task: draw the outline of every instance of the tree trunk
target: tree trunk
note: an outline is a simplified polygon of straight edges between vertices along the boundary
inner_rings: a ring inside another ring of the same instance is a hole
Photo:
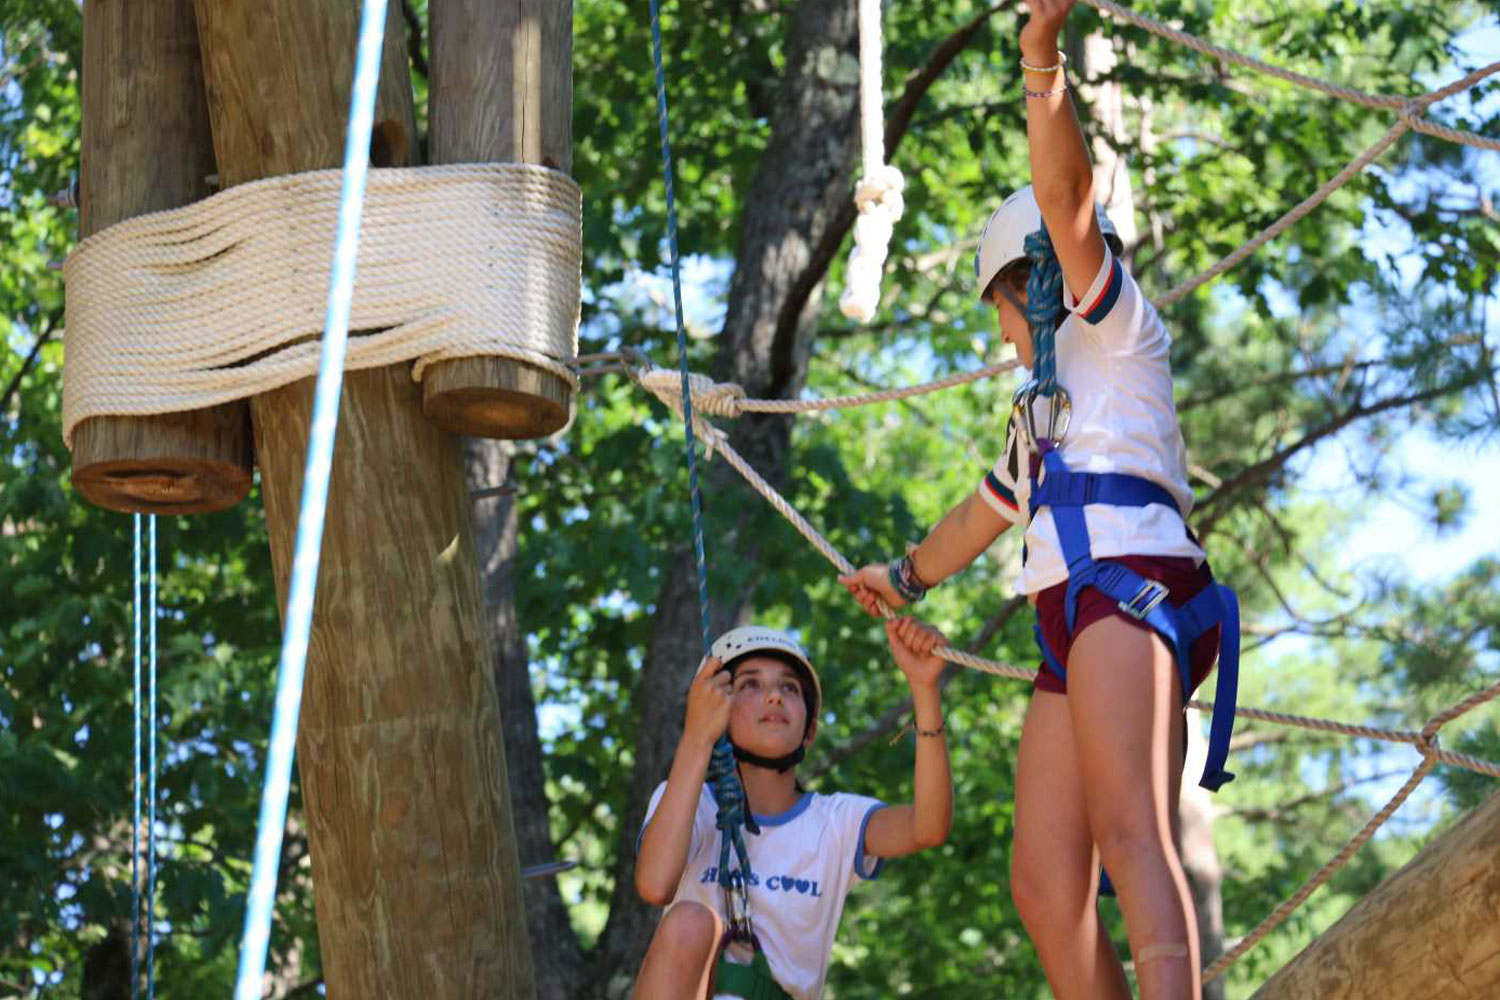
[[[1254,994],[1254,1000],[1441,1000],[1500,996],[1500,809],[1499,792],[1427,846],[1411,861],[1361,900]]]
[[[851,194],[857,150],[857,25],[855,0],[802,0],[787,33],[790,48],[771,123],[770,140],[745,203],[742,234],[718,356],[717,370],[758,397],[795,397],[803,387],[820,301],[821,272],[814,277],[812,295],[798,294],[816,263],[814,250],[830,234]],[[652,789],[665,777],[681,731],[687,685],[702,655],[695,569],[687,540],[668,560],[635,703],[642,709],[627,808],[620,827],[609,920],[591,969],[592,996],[619,996],[632,980],[655,925],[657,911],[638,900],[633,884],[634,845]],[[749,415],[728,426],[732,443],[773,485],[787,482],[790,417]],[[757,548],[746,531],[715,535],[706,552],[711,567],[716,559],[754,566]],[[725,505],[729,491],[742,489],[735,473],[720,462],[707,468],[705,491],[709,505]],[[715,630],[730,626],[749,602],[751,587],[739,593],[715,595]]]
[[[1207,754],[1207,741],[1202,728],[1202,712],[1189,709],[1187,716],[1188,750],[1186,756],[1178,814],[1178,837],[1183,866],[1188,879],[1196,914],[1202,961],[1205,966],[1223,953],[1224,939],[1222,887],[1223,873],[1213,839],[1213,827],[1216,809],[1212,793],[1197,783],[1197,777],[1202,773]],[[1203,986],[1203,1000],[1224,1000],[1224,980],[1220,978]]]
[[[88,948],[85,953],[80,988],[81,1000],[132,1000],[130,934],[128,921],[117,921],[110,924],[105,937]]]
[[[515,498],[505,495],[475,501],[475,539],[510,779],[518,850],[522,865],[538,864],[553,858],[555,847],[551,832],[542,751],[524,633],[515,609],[515,558],[518,550],[519,532]],[[570,1000],[577,995],[583,972],[583,953],[554,877],[524,880],[523,892],[539,1000]],[[513,461],[513,446],[503,441],[472,439],[465,442],[467,473],[471,490],[498,486],[508,481]]]
[[[523,913],[498,711],[486,643],[466,488],[457,443],[422,417],[420,389],[405,364],[347,374],[297,748],[310,842],[324,977],[330,997],[530,997],[535,991]],[[257,4],[198,0],[198,15],[218,160],[225,184],[340,163],[354,60],[358,5],[347,0],[273,0]],[[252,407],[279,602],[285,606],[311,413],[313,380],[255,397]],[[393,5],[388,23],[372,154],[378,166],[405,166],[414,154],[414,118],[400,15]]]

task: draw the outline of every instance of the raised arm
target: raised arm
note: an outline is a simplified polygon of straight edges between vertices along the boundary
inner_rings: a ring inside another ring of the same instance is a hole
[[[727,728],[731,711],[731,680],[718,658],[706,657],[689,691],[687,714],[683,736],[676,751],[664,792],[643,833],[635,870],[636,891],[645,902],[661,907],[672,900],[686,864],[696,812],[715,741]]]
[[[940,632],[912,618],[899,618],[885,623],[892,654],[908,680],[914,705],[914,723],[917,733],[913,803],[880,809],[871,815],[865,835],[865,850],[877,857],[891,858],[942,845],[951,829],[953,791],[939,683],[944,663],[931,652],[946,641]]]
[[[1066,282],[1076,295],[1081,295],[1093,283],[1103,263],[1106,249],[1095,213],[1092,167],[1086,141],[1073,105],[1058,40],[1075,0],[1026,0],[1031,16],[1022,30],[1020,40],[1033,189]]]

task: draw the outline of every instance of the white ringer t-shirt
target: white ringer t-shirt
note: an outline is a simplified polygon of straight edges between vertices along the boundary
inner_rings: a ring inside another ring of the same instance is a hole
[[[1131,474],[1163,486],[1177,501],[1183,516],[1162,503],[1137,508],[1094,503],[1083,507],[1094,558],[1134,555],[1190,557],[1201,564],[1206,554],[1188,538],[1182,518],[1189,514],[1194,500],[1187,478],[1185,448],[1175,412],[1169,355],[1171,340],[1156,311],[1118,259],[1107,250],[1098,276],[1076,304],[1065,289],[1068,313],[1055,334],[1057,381],[1071,396],[1072,417],[1059,453],[1070,471]],[[1005,449],[979,490],[990,506],[1013,523],[1026,524],[1029,490],[1029,457],[1013,427],[1007,427]],[[1042,509],[1025,531],[1026,555],[1017,587],[1021,594],[1033,594],[1067,579],[1068,574],[1050,509]]]
[[[761,834],[745,836],[752,872],[748,894],[751,917],[774,978],[796,1000],[816,1000],[822,993],[829,957],[847,893],[856,881],[875,879],[884,862],[866,853],[864,838],[870,816],[886,804],[875,799],[857,795],[805,793],[787,812],[770,816],[755,815]],[[697,803],[687,861],[672,902],[694,901],[717,911],[727,921],[723,891],[717,881],[721,839],[716,827],[717,807],[711,787],[705,783]],[[650,822],[665,791],[665,781],[654,792],[641,833]],[[731,945],[728,956],[746,964],[752,956],[748,946]]]

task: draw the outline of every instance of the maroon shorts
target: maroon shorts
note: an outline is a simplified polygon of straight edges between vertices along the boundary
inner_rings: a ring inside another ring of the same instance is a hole
[[[1168,586],[1170,603],[1182,605],[1214,581],[1208,563],[1198,565],[1189,557],[1125,556],[1100,560],[1124,565],[1145,578]],[[1066,581],[1044,589],[1037,596],[1035,608],[1045,641],[1057,660],[1066,666],[1073,641],[1066,628],[1065,597],[1067,586]],[[1118,603],[1094,587],[1086,587],[1079,593],[1073,635],[1079,634],[1092,623],[1113,616],[1154,634],[1152,627],[1121,610]],[[1192,688],[1184,697],[1190,697],[1212,670],[1218,654],[1220,627],[1216,625],[1193,642],[1190,663]],[[1039,669],[1034,689],[1066,694],[1066,682],[1043,663]]]

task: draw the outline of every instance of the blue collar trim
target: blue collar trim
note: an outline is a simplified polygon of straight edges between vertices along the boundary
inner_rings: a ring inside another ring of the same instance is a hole
[[[804,792],[800,799],[792,806],[782,813],[767,816],[752,814],[755,821],[762,826],[779,826],[790,822],[806,811],[813,801],[813,792]]]

